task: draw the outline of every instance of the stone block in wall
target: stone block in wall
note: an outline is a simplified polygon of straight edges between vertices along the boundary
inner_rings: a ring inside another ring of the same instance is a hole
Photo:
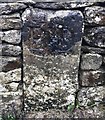
[[[97,6],[93,6],[91,7],[86,7],[84,13],[85,17],[85,21],[86,25],[93,25],[91,26],[98,25],[105,25],[105,8],[103,7]]]
[[[105,55],[105,49],[103,48],[92,47],[86,46],[82,46],[82,49],[81,49],[83,53],[87,53],[98,54]]]
[[[105,108],[103,103],[103,99],[105,96],[105,88],[103,87],[89,87],[87,88],[82,88],[78,94],[78,97],[77,106],[73,114],[73,117],[76,118],[86,118],[84,119],[89,118],[87,119],[91,118],[89,119],[93,118],[97,119],[98,118],[104,118],[104,116]]]
[[[89,6],[93,4],[92,2],[72,2],[66,1],[68,2],[64,1],[66,2],[61,1],[63,2],[37,2],[34,4],[32,5],[37,8],[50,9],[54,9],[56,10],[59,9],[57,10],[62,9],[69,9],[76,8]]]
[[[6,117],[7,120],[7,116],[10,115],[17,117],[19,117],[21,115],[22,107],[23,106],[22,103],[22,91],[21,76],[21,69],[19,68],[20,69],[15,69],[8,72],[0,72],[0,114],[2,117],[2,114],[4,114],[3,117]]]
[[[90,46],[97,47],[105,47],[105,27],[92,27],[94,28],[89,28],[85,29],[84,34],[84,39],[86,43]]]
[[[4,30],[15,29],[20,29],[22,25],[20,17],[20,14],[18,13],[14,14],[8,15],[1,15],[0,18],[0,30]]]
[[[23,32],[23,41],[24,39],[23,46],[24,68],[24,81],[25,85],[24,89],[25,95],[24,97],[25,101],[25,109],[29,114],[33,111],[39,111],[41,110],[46,111],[49,109],[59,109],[63,108],[67,110],[67,106],[70,104],[74,105],[75,99],[75,93],[78,87],[78,71],[80,59],[81,40],[82,34],[82,27],[83,17],[80,11],[75,11],[77,10],[72,11],[68,10],[62,11],[64,10],[56,11],[50,11],[38,9],[30,9],[32,10],[27,9],[23,14],[22,19],[23,17],[23,22],[24,24],[22,34]]]
[[[96,70],[100,68],[102,64],[102,56],[98,54],[93,54],[89,53],[87,54],[83,54],[81,58],[81,69],[84,70]]]
[[[7,56],[19,56],[21,53],[21,48],[22,47],[13,45],[7,44],[2,44],[2,55]]]
[[[21,68],[17,68],[19,69],[15,69],[7,72],[0,72],[0,93],[3,92],[14,92],[19,91],[17,90],[21,87],[19,87],[21,84]]]
[[[93,86],[97,86],[102,85],[100,86],[105,85],[105,71],[103,70],[104,71],[98,70],[95,71],[82,71],[80,75],[80,79],[82,86],[89,86],[87,87],[91,86],[89,87]]]
[[[103,63],[105,66],[105,56],[103,56]]]
[[[0,91],[0,116],[3,116],[1,117],[6,119],[10,117],[10,116],[16,119],[21,119],[22,117],[22,102],[21,97],[22,99],[21,95],[22,97],[22,91],[19,91],[15,92],[7,92],[3,93],[5,92],[1,93]]]
[[[0,59],[2,59],[2,66],[1,64],[2,68],[2,71],[5,72],[19,68],[21,68],[21,63],[22,65],[21,60],[21,58],[19,57],[12,57],[4,56],[0,56]]]
[[[2,56],[2,42],[0,40],[0,56]],[[2,59],[0,59],[0,66],[2,66]],[[2,67],[0,67],[0,73],[2,71]]]
[[[20,11],[25,9],[26,7],[27,6],[21,3],[0,3],[0,15],[5,14],[10,14],[16,12],[20,12]]]
[[[19,30],[10,30],[8,31],[0,32],[0,41],[2,42],[6,42],[12,44],[19,44],[21,41],[21,31]]]

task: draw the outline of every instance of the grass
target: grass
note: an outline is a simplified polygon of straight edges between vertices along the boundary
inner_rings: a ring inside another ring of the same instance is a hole
[[[6,116],[0,116],[0,120],[16,120],[16,118],[12,115],[10,114]]]

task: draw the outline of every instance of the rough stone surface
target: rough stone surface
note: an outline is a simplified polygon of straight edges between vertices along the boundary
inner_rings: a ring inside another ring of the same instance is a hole
[[[40,56],[36,55],[32,56],[31,55],[25,56],[25,53],[24,55],[25,62],[24,66],[24,70],[25,78],[24,76],[25,88],[25,106],[26,110],[40,110],[45,110],[53,108],[59,109],[65,106],[66,107],[70,104],[74,104],[75,98],[75,94],[76,90],[78,87],[77,77],[78,65],[78,58],[75,54],[75,56],[71,55],[63,56],[64,55],[52,56]],[[75,66],[74,68],[72,67]]]
[[[66,11],[60,10],[62,11],[44,11],[40,9],[36,9],[32,10],[27,9],[23,14],[24,25],[23,30],[23,38],[25,41],[29,35],[33,37],[28,39],[25,43],[29,47],[30,51],[36,54],[59,54],[67,52],[69,53],[71,51],[73,44],[74,46],[76,42],[80,41],[80,39],[82,36],[82,29],[77,29],[81,26],[82,26],[83,19],[82,18],[82,13],[79,11],[69,11],[71,10]],[[35,27],[32,29],[30,29],[30,27]],[[32,17],[31,15],[32,13]],[[28,33],[28,36],[27,35]]]
[[[90,54],[86,54],[82,55],[81,62],[81,69],[84,70],[95,70],[99,69],[102,64],[102,56],[98,54],[94,54],[88,53]]]
[[[8,2],[6,3],[11,2],[19,2],[20,4],[20,2],[24,3],[25,1],[25,3],[29,2],[33,3],[38,2],[43,2],[43,0],[38,1],[40,0],[0,0],[0,2]],[[88,0],[89,1],[85,0],[71,0],[71,2],[77,2],[82,3],[80,2],[84,3],[83,2],[89,3],[88,2],[92,3],[91,2],[95,3],[93,2],[104,2],[104,0],[92,0],[94,1]],[[64,2],[65,1],[60,0],[44,0],[44,2]],[[65,2],[68,2],[68,0],[64,0],[66,1]]]
[[[84,39],[87,43],[88,44],[91,46],[101,47],[105,47],[105,27],[95,27],[93,28],[85,29]]]
[[[20,83],[22,82],[20,82],[21,80],[21,69],[16,69],[5,73],[6,72],[0,72],[0,115],[4,117],[3,118],[7,119],[7,115],[12,115],[14,117],[19,117],[21,116],[22,106],[22,87]]]
[[[93,7],[86,7],[84,12],[85,16],[85,21],[87,25],[94,25],[92,26],[97,25],[105,25],[105,11],[104,13],[105,9],[104,7],[95,6],[91,6]]]
[[[84,108],[85,107],[76,108],[73,113],[72,115],[75,120],[75,118],[78,119],[95,119],[93,120],[99,119],[103,119],[104,120],[104,112],[102,112],[104,108],[102,107],[104,106],[98,105],[96,107]],[[100,107],[100,108],[99,109],[99,107]]]
[[[8,115],[10,115],[15,118],[18,118],[16,117],[21,118],[22,112],[21,114],[22,108],[22,104],[21,99],[22,91],[20,90],[21,91],[13,92],[9,92],[3,93],[5,92],[1,93],[0,91],[0,115],[4,117],[2,118],[8,118]]]
[[[21,47],[20,46],[16,46],[7,44],[3,44],[2,47],[2,55],[7,56],[19,56],[21,53]]]
[[[33,112],[31,112],[27,114],[26,113],[25,120],[26,120],[30,119],[28,118],[39,119],[67,119],[72,120],[70,119],[71,115],[70,112],[57,110],[55,109],[50,110],[46,111],[48,112],[44,111],[35,112],[37,111]]]
[[[0,72],[0,93],[3,92],[15,92],[19,89],[19,85],[21,84],[19,84],[21,80],[21,68],[17,69],[15,69],[8,72]]]
[[[81,49],[83,53],[89,53],[98,54],[105,55],[105,49],[103,48],[98,48],[86,46],[82,46],[82,49]]]
[[[21,27],[21,23],[20,16],[17,12],[16,14],[6,15],[4,15],[0,16],[0,30],[4,30],[13,29],[20,29]]]
[[[90,87],[86,88],[82,88],[80,92],[79,91],[78,99],[81,106],[83,106],[87,107],[87,108],[91,106],[89,103],[91,102],[95,102],[92,104],[98,104],[103,102],[103,97],[104,99],[105,95],[104,89],[105,90],[104,86],[100,87],[92,87],[88,88]]]
[[[5,72],[18,68],[20,68],[22,63],[21,64],[21,60],[20,57],[2,57],[4,56],[0,57],[1,60],[2,58],[2,71],[6,71]]]
[[[102,118],[104,115],[104,108],[102,103],[103,101],[103,99],[105,95],[104,91],[105,89],[104,87],[92,87],[88,88],[82,88],[78,95],[78,109],[77,107],[74,113],[74,117],[81,118]]]
[[[103,63],[105,66],[105,55],[103,58]]]
[[[87,2],[84,0],[76,0],[76,2],[58,0],[61,2],[57,2],[56,0],[47,0],[40,2],[35,2],[35,0],[26,0],[22,1],[18,0],[0,0],[0,119],[6,120],[11,115],[15,120],[22,119],[28,120],[32,118],[34,119],[41,118],[46,120],[48,118],[57,119],[70,119],[81,118],[79,119],[93,118],[95,119],[103,117],[104,120],[105,116],[105,50],[105,26],[105,2],[94,3],[89,0]],[[20,117],[24,114],[23,118]],[[83,17],[84,14],[85,20]]]
[[[21,41],[21,31],[17,30],[8,30],[10,31],[0,32],[0,41],[4,42],[2,41],[4,41],[11,44],[19,44]]]
[[[81,72],[80,77],[81,83],[82,81],[82,86],[88,86],[92,87],[90,86],[104,85],[105,83],[105,71],[101,71],[100,70],[96,71],[91,71],[85,72],[87,71]]]
[[[0,15],[5,14],[9,14],[14,12],[18,12],[19,11],[20,13],[21,10],[26,8],[26,5],[25,5],[21,3],[1,3],[0,6]]]
[[[24,49],[23,48],[24,64],[24,72],[25,78],[24,76],[25,88],[25,107],[26,111],[38,110],[59,109],[67,107],[70,104],[74,104],[75,100],[75,93],[78,87],[78,72],[80,53],[81,44],[82,30],[82,14],[78,11],[69,11],[71,10],[65,11],[46,11],[38,9],[33,9],[31,15],[28,9],[23,13],[24,27],[25,32],[23,36],[24,40],[24,45],[23,43]],[[24,36],[24,35],[28,35],[26,34],[29,33],[29,36]],[[30,28],[34,25],[34,29]]]
[[[36,2],[34,5],[34,7],[42,8],[47,9],[57,9],[55,10],[59,9],[57,10],[62,9],[69,9],[76,8],[89,6],[93,4],[92,2],[73,2],[69,1],[71,2],[67,1],[69,2],[65,2],[61,1],[63,2]]]

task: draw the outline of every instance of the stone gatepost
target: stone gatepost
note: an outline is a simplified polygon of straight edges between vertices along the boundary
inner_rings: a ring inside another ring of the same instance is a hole
[[[46,111],[46,115],[49,112],[53,113],[54,112],[62,112],[61,117],[64,115],[66,118],[67,108],[70,107],[75,107],[76,93],[76,92],[78,88],[78,72],[80,59],[82,30],[83,26],[83,16],[81,12],[77,10],[60,10],[56,11],[52,10],[45,10],[34,8],[30,8],[25,10],[26,11],[22,14],[23,26],[23,48],[24,70],[24,84],[25,82],[24,89],[25,111],[30,114],[34,114],[37,118],[41,114]],[[37,112],[40,114],[38,114],[34,111],[43,111],[41,112]],[[49,116],[51,118],[52,116],[53,115]]]

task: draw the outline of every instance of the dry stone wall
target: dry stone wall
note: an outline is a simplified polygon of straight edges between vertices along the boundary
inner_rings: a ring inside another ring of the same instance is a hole
[[[82,2],[26,2],[1,2],[0,5],[0,63],[1,66],[0,71],[0,116],[5,119],[9,116],[22,120],[22,119],[37,118],[57,118],[61,119],[66,118],[104,118],[105,116],[105,73],[105,2]]]

